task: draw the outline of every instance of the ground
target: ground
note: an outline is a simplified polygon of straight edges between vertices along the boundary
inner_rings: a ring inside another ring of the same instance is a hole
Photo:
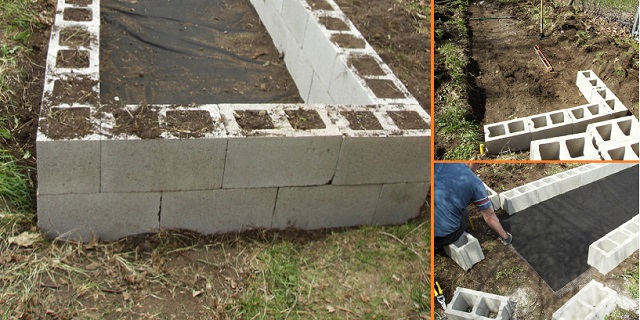
[[[483,125],[494,123],[587,104],[575,85],[578,70],[593,70],[633,114],[638,118],[638,43],[630,37],[629,32],[616,23],[595,15],[583,12],[560,1],[545,2],[543,37],[540,41],[539,1],[503,1],[454,1],[436,8],[436,65],[435,74],[436,158],[453,159],[463,159],[473,156],[478,156],[480,143],[484,141]],[[465,130],[470,132],[466,135],[448,131],[448,110],[459,104],[464,114],[462,118],[470,123]],[[539,47],[554,69],[549,73],[534,51],[535,44]],[[454,152],[461,144],[471,144],[465,152]],[[523,152],[516,159],[529,159],[529,152]],[[459,73],[453,67],[458,62],[462,69]],[[452,83],[458,83],[458,87],[452,89]],[[464,3],[462,7],[456,8],[457,3]],[[452,45],[457,50],[450,54]]]
[[[42,238],[36,227],[35,191],[37,186],[35,136],[41,99],[48,39],[56,0],[0,0],[0,75],[0,96],[3,106],[0,129],[0,146],[10,157],[0,171],[0,195],[7,206],[0,216],[0,318],[16,319],[129,318],[177,319],[194,318],[230,319],[314,318],[331,319],[425,319],[429,318],[430,230],[428,199],[417,218],[404,225],[311,231],[292,231],[274,232],[262,230],[214,236],[203,236],[184,231],[164,231],[157,234],[132,237],[111,243],[68,243]],[[428,9],[424,2],[408,0],[381,0],[372,5],[343,0],[338,3],[424,108],[428,109]],[[4,168],[12,168],[12,178],[19,187],[5,186]]]
[[[474,229],[468,232],[478,239],[486,258],[466,272],[442,251],[435,253],[434,275],[444,291],[449,303],[457,286],[510,297],[517,302],[513,319],[551,319],[552,314],[574,295],[579,288],[556,294],[518,254],[509,246],[505,246],[497,239],[498,237],[484,222],[480,213],[474,208],[470,208]],[[484,164],[477,172],[484,182],[497,192],[502,192],[577,166],[577,164],[554,164],[508,163],[509,164]],[[603,276],[593,268],[587,271],[586,279],[594,279],[613,289],[619,293],[618,305],[622,307],[612,319],[638,319],[638,251],[608,274]],[[434,308],[437,319],[441,319],[444,312],[437,304]],[[497,215],[507,214],[502,210],[498,210]],[[518,241],[518,235],[514,235],[514,241]]]

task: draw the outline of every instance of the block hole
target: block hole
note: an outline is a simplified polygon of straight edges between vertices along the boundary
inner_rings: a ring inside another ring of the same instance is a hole
[[[289,122],[294,129],[299,130],[322,129],[327,128],[317,111],[313,110],[295,109],[297,110],[285,110],[285,113]]]
[[[640,230],[640,226],[636,223],[630,222],[632,223],[628,223],[624,228],[626,230],[634,234],[638,233]]]
[[[587,78],[591,78],[592,76],[592,72],[588,71],[583,71],[582,74],[583,77]]]
[[[59,43],[60,45],[74,47],[81,46],[85,47],[89,47],[91,43],[92,37],[91,33],[85,28],[81,27],[68,27],[60,30]]]
[[[591,79],[593,80],[589,80],[589,83],[592,85],[590,86],[596,87],[597,85],[597,80],[595,79]]]
[[[97,87],[98,81],[85,77],[74,77],[72,78],[55,80],[52,95],[47,97],[48,101],[51,105],[68,104],[70,105],[75,103],[86,104],[90,104],[94,105],[98,103],[98,96]]]
[[[486,297],[482,297],[476,309],[476,314],[480,316],[488,318],[493,319],[497,318],[498,313],[501,302],[497,299]]]
[[[525,130],[525,126],[523,121],[521,119],[520,121],[512,122],[508,124],[508,129],[510,133],[514,133],[523,131]]]
[[[328,30],[341,31],[346,31],[350,30],[349,25],[344,21],[338,18],[327,16],[323,16],[325,17],[320,17],[320,23],[325,26]]]
[[[387,113],[392,119],[397,127],[403,130],[418,129],[428,129],[429,125],[417,112],[413,111],[391,111]]]
[[[623,147],[621,147],[613,149],[607,151],[607,153],[611,159],[612,160],[624,160],[625,156],[626,149],[623,145]]]
[[[349,128],[353,130],[383,130],[381,125],[373,113],[369,111],[344,111],[339,113],[348,120],[349,124]]]
[[[639,150],[639,143],[633,143],[632,145],[631,143],[631,148],[634,153],[636,157],[640,157]]]
[[[631,120],[632,119],[628,119],[626,120],[625,120],[617,122],[617,124],[619,128],[623,133],[625,136],[629,136],[631,134],[632,124],[633,124]]]
[[[211,133],[215,129],[213,121],[209,112],[205,110],[168,110],[165,119],[166,125],[166,129],[174,135],[181,138],[196,137],[202,137],[207,133]]]
[[[598,115],[600,111],[599,105],[595,104],[596,105],[591,105],[587,106],[587,110],[593,115]]]
[[[464,235],[459,238],[459,239],[452,244],[453,245],[458,248],[462,247],[468,243],[468,237],[466,234],[462,234]]]
[[[240,127],[245,130],[273,129],[276,128],[266,110],[244,110],[242,111],[235,111],[234,116]]]
[[[564,113],[560,112],[556,113],[550,114],[550,118],[553,125],[554,124],[563,123],[565,120]]]
[[[489,135],[487,136],[492,137],[493,137],[505,135],[505,129],[504,125],[500,124],[501,125],[497,125],[489,127],[488,126]]]
[[[530,118],[533,123],[534,128],[539,128],[547,126],[547,120],[546,116],[540,116],[536,117]]]
[[[85,6],[88,5],[92,3],[92,0],[66,0],[64,1],[68,4],[77,5],[81,5]]]
[[[571,111],[573,115],[576,119],[580,119],[584,118],[585,114],[584,108],[577,108],[579,109],[575,109],[571,110]]]
[[[52,108],[48,111],[41,127],[43,128],[43,133],[52,139],[70,139],[83,137],[91,133],[90,113],[90,109],[85,107],[81,107],[79,108]]]
[[[595,307],[599,305],[603,301],[606,299],[609,294],[610,293],[602,288],[603,287],[591,285],[580,293],[580,300],[581,300],[591,307]]]
[[[352,56],[349,60],[349,65],[353,66],[361,76],[367,75],[378,76],[384,76],[385,73],[380,66],[376,60],[372,56],[366,55],[361,56]]]
[[[562,314],[559,318],[566,319],[587,319],[591,312],[590,308],[576,301],[576,302],[569,304],[565,305]]]
[[[478,296],[470,293],[460,292],[452,302],[451,309],[465,313],[471,313],[474,305],[475,305],[477,300],[478,300]]]
[[[626,234],[620,231],[617,231],[610,234],[609,238],[615,242],[619,243],[617,244],[622,244],[629,239],[629,235]]]
[[[566,141],[566,145],[570,156],[572,158],[582,157],[584,156],[585,146],[585,139],[583,138],[576,138],[574,139],[570,139]]]
[[[65,8],[63,14],[63,20],[68,21],[91,21],[92,19],[92,12],[90,9],[72,8]]]
[[[548,143],[540,144],[539,147],[540,155],[542,160],[560,160],[560,143],[558,142],[550,142],[552,143]]]
[[[337,45],[342,48],[359,49],[363,49],[366,47],[366,43],[364,39],[360,38],[350,34],[335,34],[331,36],[331,41]]]
[[[57,55],[56,64],[57,68],[88,68],[90,64],[89,57],[89,51],[83,50],[59,50]]]
[[[596,247],[607,253],[611,252],[617,248],[618,248],[618,245],[615,243],[605,238],[603,239],[601,239],[596,245]]]
[[[606,124],[601,126],[596,127],[596,129],[598,133],[602,138],[605,141],[609,141],[611,138],[612,129],[612,125],[610,124]]]
[[[381,79],[365,79],[365,82],[377,97],[380,98],[398,99],[405,98],[405,96],[403,92],[399,90],[393,81]]]

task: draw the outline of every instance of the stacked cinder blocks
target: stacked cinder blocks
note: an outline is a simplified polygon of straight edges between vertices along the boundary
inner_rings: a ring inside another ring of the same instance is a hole
[[[587,126],[626,116],[629,111],[620,101],[591,70],[578,72],[576,83],[580,92],[587,99],[588,104],[561,110],[490,124],[484,126],[486,147],[489,154],[496,154],[507,151],[531,150],[530,159],[535,160],[592,160],[596,159],[631,160],[637,159],[637,145],[638,133],[630,143],[624,144],[619,139],[614,141],[622,145],[611,146],[607,145],[600,151],[597,145],[590,144],[591,136],[587,130]]]
[[[561,172],[504,192],[500,193],[500,200],[502,208],[509,214],[513,214],[517,212],[566,192],[601,179],[609,175],[631,167],[638,164],[602,164],[592,163]]]
[[[478,240],[468,233],[464,232],[460,238],[455,242],[444,247],[445,252],[461,267],[466,271],[467,271],[475,264],[481,261],[485,258]]]
[[[552,319],[557,320],[596,320],[603,319],[615,309],[616,305],[616,301],[618,294],[613,290],[594,280],[592,280],[574,296],[570,299],[559,309],[553,314]]]
[[[506,320],[511,319],[515,306],[515,304],[507,297],[464,288],[457,287],[451,302],[447,306],[445,313],[448,319],[455,320],[486,320],[491,319]]]
[[[638,149],[638,144],[640,140],[640,124],[634,116],[628,116],[591,124],[587,126],[587,133],[592,143],[600,152],[603,159],[610,160],[639,160]]]
[[[336,66],[337,61],[361,54],[381,71],[374,76],[355,76],[359,59],[343,73],[355,78],[361,92],[352,92],[355,100],[348,100],[346,96],[314,89],[313,81],[324,87],[325,69],[296,69],[296,63],[287,63],[306,101],[334,101],[340,105],[152,105],[113,106],[99,104],[99,1],[85,2],[60,0],[51,38],[37,146],[39,182],[38,195],[38,224],[47,235],[88,241],[91,236],[110,241],[131,234],[157,231],[162,228],[185,228],[208,234],[257,228],[293,228],[310,229],[368,224],[397,224],[417,215],[429,189],[429,170],[430,118],[358,33],[333,2],[312,10],[304,1],[253,1],[264,22],[285,29],[268,31],[285,39],[292,35],[298,44],[322,42],[306,29],[321,28],[324,36],[333,38],[336,24],[348,27],[344,32],[363,41],[366,49],[350,51],[335,45],[341,38],[324,47],[335,51],[335,57],[309,48],[310,52],[284,50],[286,59],[298,59],[319,66]],[[89,66],[66,67],[57,64],[60,51],[70,49],[88,51]],[[401,94],[389,98],[375,94],[366,85],[370,79],[389,80]],[[195,117],[200,127],[183,129],[169,113]],[[244,116],[256,116],[262,120],[258,126],[244,124]],[[82,11],[70,15],[84,21],[67,21],[69,9]],[[71,36],[79,31],[89,41],[79,42]],[[266,9],[282,13],[279,17],[264,15]],[[303,86],[299,76],[311,76]],[[367,123],[358,123],[360,118],[368,119]],[[315,59],[330,59],[319,64]],[[355,101],[363,104],[346,105]],[[66,96],[70,101],[59,101]]]
[[[596,241],[589,246],[588,260],[588,264],[595,268],[603,274],[606,274],[631,255],[638,250],[640,237],[640,215],[635,217],[612,231],[600,239]]]
[[[312,5],[304,0],[251,0],[266,28],[269,32],[276,47],[283,53],[285,62],[299,90],[301,96],[308,104],[335,104],[358,105],[383,104],[416,104],[415,100],[346,16],[332,0],[316,0]]]

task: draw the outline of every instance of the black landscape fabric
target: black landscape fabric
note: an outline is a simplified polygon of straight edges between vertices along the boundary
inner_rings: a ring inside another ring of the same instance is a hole
[[[505,218],[506,226],[514,236],[513,246],[517,251],[556,292],[588,269],[587,259],[589,245],[630,219],[639,213],[639,172],[637,165],[550,199]]]
[[[101,5],[100,56],[101,103],[140,104],[145,103],[162,104],[253,103],[302,102],[295,85],[269,35],[248,0],[224,1],[220,0],[102,0]]]

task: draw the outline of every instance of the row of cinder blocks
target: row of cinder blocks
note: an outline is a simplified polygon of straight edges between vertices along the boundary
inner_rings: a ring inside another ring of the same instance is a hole
[[[586,132],[588,125],[608,120],[626,116],[628,111],[618,98],[612,93],[592,71],[579,71],[576,83],[580,91],[588,100],[589,104],[516,119],[490,124],[484,126],[486,147],[489,154],[497,154],[504,151],[517,151],[529,149],[533,145],[545,144],[542,148],[551,150],[543,150],[538,153],[563,153],[570,152],[577,147],[563,148],[561,144],[554,144],[555,141],[537,142],[541,140],[561,137],[570,144],[574,145],[584,139],[582,133]],[[599,159],[599,157],[593,158],[592,150],[586,149],[577,156],[572,156],[568,159]]]
[[[333,185],[306,187],[286,187],[206,190],[198,191],[99,193],[38,195],[38,225],[48,236],[85,241],[89,241],[91,236],[109,241],[134,234],[156,232],[161,229],[188,229],[207,234],[246,230],[254,228],[281,228],[314,229],[366,225],[382,225],[403,223],[418,214],[429,188],[429,183],[401,183],[351,186],[337,186]]]
[[[467,272],[472,266],[485,258],[478,240],[468,233],[464,232],[457,241],[444,247],[445,252],[449,256],[461,267]]]
[[[637,119],[633,116],[628,116],[595,123],[587,125],[586,133],[575,134],[534,141],[531,142],[530,153],[531,160],[592,160],[596,159],[613,160],[639,160],[638,146],[640,139],[640,125]]]
[[[457,287],[451,302],[447,306],[445,313],[448,319],[453,320],[486,320],[490,319],[505,320],[511,319],[515,306],[515,304],[507,297],[497,295],[469,289]]]
[[[552,316],[552,320],[598,320],[603,319],[615,309],[616,305],[616,301],[618,294],[613,290],[594,280],[592,280],[574,296],[570,299],[559,309]]]
[[[364,108],[380,122],[380,130],[357,130],[349,128],[349,122],[340,111],[342,107],[320,106],[273,105],[209,105],[194,107],[182,107],[183,110],[208,110],[216,127],[202,138],[179,139],[170,135],[156,139],[142,139],[133,135],[108,135],[108,128],[115,125],[109,121],[108,113],[103,120],[103,132],[98,133],[99,139],[77,140],[49,140],[41,131],[37,142],[39,182],[39,194],[68,194],[72,193],[174,191],[210,190],[224,188],[250,188],[321,185],[354,185],[429,181],[429,130],[400,130],[389,116],[390,111],[415,115],[427,124],[428,116],[421,107],[383,106]],[[316,112],[323,121],[323,129],[295,130],[285,115],[288,110],[304,110]],[[238,123],[234,113],[249,110],[263,113],[272,121],[273,129],[244,130]],[[164,107],[158,107],[161,122]]]
[[[284,56],[284,60],[291,75],[299,90],[301,96],[306,103],[339,104],[368,104],[391,103],[416,104],[415,100],[346,16],[332,0],[320,0],[322,5],[312,6],[304,0],[282,0],[278,1],[258,0],[250,0],[269,33],[276,47]],[[370,68],[358,70],[353,66],[353,60],[365,59],[371,64]],[[384,90],[374,92],[370,84],[382,85]],[[341,44],[340,39],[346,41]]]
[[[635,217],[612,231],[589,246],[588,260],[588,264],[595,268],[603,274],[606,274],[631,255],[638,250],[640,242],[640,215]]]
[[[501,206],[508,214],[513,214],[536,204],[603,178],[607,176],[631,167],[638,164],[604,164],[593,163],[581,166],[540,179],[510,190],[500,193],[500,198]]]

